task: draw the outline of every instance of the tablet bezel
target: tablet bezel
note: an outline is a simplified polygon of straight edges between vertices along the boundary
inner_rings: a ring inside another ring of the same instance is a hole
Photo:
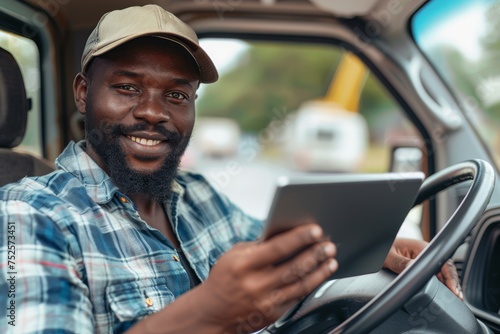
[[[412,207],[425,176],[422,172],[402,173],[354,174],[316,175],[294,175],[282,176],[278,180],[272,204],[264,226],[262,237],[264,240],[303,222],[303,218],[314,218],[322,227],[324,232],[337,246],[337,259],[340,268],[329,278],[340,278],[372,273],[381,269],[384,261],[405,218]],[[335,225],[335,221],[348,222]]]

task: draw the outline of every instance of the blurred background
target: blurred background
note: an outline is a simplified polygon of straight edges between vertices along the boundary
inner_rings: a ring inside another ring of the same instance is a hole
[[[399,107],[376,79],[355,55],[339,47],[328,44],[321,45],[304,42],[245,41],[209,38],[202,40],[202,45],[212,57],[220,72],[220,79],[216,84],[201,86],[197,101],[197,120],[192,140],[183,160],[183,167],[203,173],[212,183],[250,213],[260,218],[266,217],[274,191],[275,181],[280,175],[298,173],[384,172],[389,170],[393,142],[419,144],[416,132]]]

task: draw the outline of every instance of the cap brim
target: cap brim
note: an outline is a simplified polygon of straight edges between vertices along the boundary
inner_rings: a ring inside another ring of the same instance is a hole
[[[164,39],[175,43],[181,46],[189,52],[199,67],[200,77],[200,83],[212,83],[218,81],[218,73],[216,68],[209,56],[203,49],[194,43],[180,36],[173,34],[166,34],[163,32],[146,32],[148,33],[139,34],[126,37],[115,41],[109,44],[104,46],[93,52],[89,52],[82,62],[82,70],[84,70],[91,59],[96,56],[102,55],[125,43],[140,37],[150,36]]]

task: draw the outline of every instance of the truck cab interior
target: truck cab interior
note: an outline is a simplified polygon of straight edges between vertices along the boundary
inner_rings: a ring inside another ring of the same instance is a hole
[[[500,49],[499,19],[500,7],[495,1],[483,0],[477,2],[437,0],[396,1],[392,0],[168,0],[86,1],[64,0],[3,0],[0,5],[0,186],[28,176],[42,175],[54,170],[54,160],[69,142],[84,139],[82,117],[76,110],[72,87],[74,77],[80,70],[80,59],[86,39],[102,15],[111,10],[154,3],[173,13],[192,27],[219,69],[220,81],[200,88],[196,106],[198,119],[220,117],[238,124],[238,139],[232,135],[229,153],[210,155],[193,140],[183,159],[183,167],[203,173],[218,188],[256,217],[265,218],[276,178],[280,173],[374,173],[423,171],[427,178],[400,233],[430,241],[429,246],[409,269],[397,277],[384,270],[374,274],[328,281],[262,333],[500,333],[500,117],[498,91],[500,71],[496,58]],[[350,91],[341,91],[334,101],[335,107],[326,111],[302,112],[331,96],[331,88],[341,76],[337,71],[345,54],[353,55],[367,71]],[[434,277],[441,265],[451,256],[458,270],[464,295],[462,302]],[[345,149],[354,139],[345,139],[332,120],[340,117],[359,117],[362,130],[357,129],[360,149]],[[358,152],[347,164],[341,164],[343,156]],[[252,194],[261,202],[251,202],[240,193]],[[262,181],[257,191],[255,184],[243,182],[257,178]],[[340,99],[351,95],[350,104]]]

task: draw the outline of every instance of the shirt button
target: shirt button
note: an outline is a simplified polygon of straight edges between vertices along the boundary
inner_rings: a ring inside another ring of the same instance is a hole
[[[149,298],[146,298],[145,302],[148,307],[152,306],[153,304],[153,303],[152,299],[148,297]]]
[[[128,201],[125,197],[121,196],[120,199],[121,202],[123,203],[127,203]]]
[[[176,255],[173,256],[174,261],[179,262],[179,257]]]

